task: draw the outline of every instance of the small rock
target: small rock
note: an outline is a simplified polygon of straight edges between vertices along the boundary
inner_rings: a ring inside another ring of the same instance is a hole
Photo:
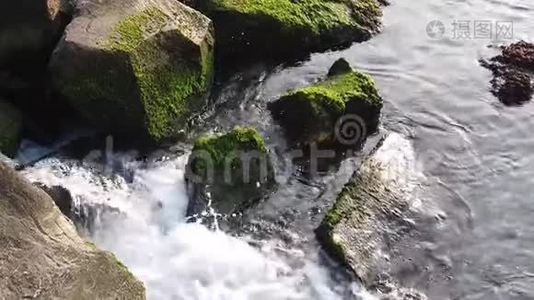
[[[217,213],[228,215],[240,212],[247,208],[256,204],[275,185],[274,176],[274,170],[263,139],[256,129],[237,127],[231,131],[221,135],[210,135],[202,137],[196,140],[187,169],[186,178],[191,199],[188,205],[187,214],[189,216],[205,211],[209,202]],[[256,182],[263,182],[258,186]]]
[[[492,58],[489,61],[485,60],[481,60],[481,65],[486,68],[492,71],[494,78],[490,81],[491,87],[491,91],[504,105],[519,105],[531,100],[534,93],[534,81],[533,77],[534,69],[534,44],[521,41],[502,48],[502,54]]]

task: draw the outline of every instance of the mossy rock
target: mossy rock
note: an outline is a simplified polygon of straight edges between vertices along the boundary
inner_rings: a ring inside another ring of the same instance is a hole
[[[22,131],[23,127],[22,116],[18,110],[10,104],[0,100],[0,151],[7,156],[12,157],[15,155],[18,149]]]
[[[274,185],[274,173],[271,161],[263,139],[256,129],[248,127],[238,127],[222,135],[207,135],[196,140],[188,165],[187,181],[190,189],[191,199],[188,209],[188,215],[193,215],[204,211],[210,199],[211,205],[218,213],[229,214],[240,212],[258,202]]]
[[[79,2],[77,12],[52,56],[50,67],[56,88],[80,114],[103,131],[152,142],[160,142],[177,136],[187,127],[188,119],[204,105],[211,86],[213,75],[213,54],[214,40],[212,23],[207,17],[177,1],[167,0],[146,1],[142,0],[114,1],[92,1]]]
[[[221,0],[198,0],[198,5],[202,11],[214,20],[219,54],[226,59],[231,58],[239,60],[246,58],[277,58],[294,56],[341,46],[346,46],[353,42],[366,40],[379,30],[381,15],[379,3],[375,0]]]
[[[415,156],[411,142],[399,134],[391,133],[385,137],[373,152],[363,162],[360,168],[345,186],[338,196],[332,208],[328,210],[323,221],[316,231],[319,240],[329,254],[350,269],[362,280],[367,284],[371,284],[377,274],[390,262],[387,256],[395,247],[395,242],[403,233],[405,229],[404,217],[408,215],[412,192],[415,188],[417,174],[415,168]]]
[[[329,75],[326,79],[315,84],[289,92],[276,101],[269,104],[269,108],[273,115],[274,119],[282,125],[290,141],[300,145],[308,145],[312,143],[347,146],[357,146],[370,134],[376,132],[379,122],[380,112],[382,108],[383,101],[374,82],[371,77],[351,69],[348,63],[343,59],[339,59],[330,70]]]

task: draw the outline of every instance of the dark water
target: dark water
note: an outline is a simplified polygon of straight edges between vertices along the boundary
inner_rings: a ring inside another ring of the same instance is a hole
[[[497,54],[487,45],[498,45],[521,39],[533,41],[534,37],[534,2],[525,0],[419,1],[398,0],[385,9],[383,32],[369,42],[357,44],[346,50],[312,55],[310,59],[290,66],[281,66],[273,70],[261,65],[241,73],[222,85],[215,99],[216,109],[208,114],[202,129],[218,130],[240,125],[250,125],[258,128],[266,138],[280,173],[285,165],[282,161],[287,150],[281,129],[273,124],[265,105],[287,90],[314,82],[326,75],[329,66],[340,57],[346,58],[354,67],[373,76],[385,101],[382,119],[382,131],[396,131],[410,138],[413,142],[418,160],[428,178],[426,201],[434,203],[446,213],[445,222],[427,227],[420,223],[420,235],[413,247],[411,267],[404,267],[390,272],[403,285],[421,290],[431,299],[534,299],[534,186],[534,135],[534,104],[529,103],[520,107],[506,107],[489,93],[490,72],[479,66],[478,59]],[[246,216],[246,229],[235,232],[253,236],[255,240],[277,240],[279,247],[300,249],[314,261],[328,268],[330,280],[340,283],[335,297],[330,293],[314,293],[316,299],[352,298],[341,283],[351,281],[350,277],[322,253],[313,235],[313,230],[321,220],[323,214],[360,161],[358,157],[344,162],[341,167],[316,178],[308,178],[296,170],[280,175],[284,182],[270,198]],[[135,272],[150,281],[152,272],[138,264],[146,263],[155,268],[165,265],[147,262],[102,238],[100,245],[117,252]],[[427,23],[440,20],[445,30],[441,38],[431,38],[427,32]],[[166,295],[170,299],[182,299],[189,295],[196,299],[230,299],[220,295],[211,298],[174,290]],[[474,36],[475,22],[491,24],[492,38]],[[453,21],[468,22],[470,36],[459,37],[453,30]],[[497,40],[497,26],[513,26],[513,40],[506,39],[503,31]],[[156,181],[151,177],[172,175],[155,167],[158,171],[144,177],[149,182]],[[367,153],[379,137],[370,138],[362,153]],[[159,282],[154,285],[159,292],[173,289]],[[155,243],[162,241],[164,245],[173,248],[174,242],[146,239]],[[289,264],[297,270],[301,259],[295,259]],[[197,276],[195,272],[182,275]]]

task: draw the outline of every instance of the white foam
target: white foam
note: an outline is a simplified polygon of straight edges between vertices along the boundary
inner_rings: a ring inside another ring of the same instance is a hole
[[[187,199],[183,177],[187,156],[164,162],[145,170],[136,171],[132,184],[119,177],[111,179],[99,176],[86,167],[68,164],[58,160],[47,160],[24,172],[32,180],[51,185],[61,185],[69,189],[78,201],[94,204],[103,204],[119,209],[126,217],[104,218],[97,224],[93,238],[98,246],[114,252],[146,286],[149,299],[197,299],[201,300],[280,299],[342,299],[338,292],[344,289],[332,283],[324,268],[308,260],[302,252],[289,250],[284,253],[301,253],[290,258],[299,263],[289,263],[286,255],[282,257],[269,245],[270,241],[263,241],[264,246],[260,249],[251,246],[245,241],[219,231],[212,231],[199,224],[184,222]],[[354,298],[373,299],[353,282]]]

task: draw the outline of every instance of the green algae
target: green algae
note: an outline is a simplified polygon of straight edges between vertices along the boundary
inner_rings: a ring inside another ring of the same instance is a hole
[[[183,34],[188,28],[177,29],[172,18],[156,7],[150,6],[140,11],[128,16],[117,23],[111,30],[108,36],[97,43],[98,49],[78,49],[78,55],[91,63],[85,65],[72,76],[59,77],[59,85],[75,107],[87,119],[104,129],[116,133],[137,134],[140,140],[160,142],[168,138],[177,136],[187,125],[191,115],[203,107],[213,76],[213,45],[203,40],[199,46]],[[183,14],[193,14],[184,10]]]
[[[236,127],[231,131],[222,135],[210,135],[198,138],[194,144],[193,152],[198,151],[204,151],[209,154],[215,168],[220,169],[225,168],[225,163],[229,160],[235,160],[238,164],[239,161],[235,155],[237,151],[257,151],[264,154],[268,153],[263,139],[256,129],[249,127]],[[194,160],[192,168],[195,173],[200,172],[206,168],[206,164],[205,160]]]
[[[335,143],[335,125],[340,118],[345,115],[357,115],[364,123],[358,125],[365,126],[363,132],[370,134],[377,130],[382,101],[375,84],[371,77],[348,68],[341,72],[342,68],[333,72],[334,76],[329,76],[324,80],[303,88],[288,92],[275,102],[269,104],[269,108],[273,114],[274,119],[280,122],[284,128],[288,137],[295,142],[305,144],[314,143]]]
[[[374,33],[379,32],[381,15],[380,6],[376,0],[221,0],[203,0],[200,6],[203,11],[213,19],[216,25],[218,44],[224,46],[219,51],[223,57],[241,60],[250,57],[264,56],[268,58],[301,55],[311,51],[321,51],[335,47],[348,46],[351,42],[367,40]]]
[[[111,37],[109,47],[114,50],[130,53],[134,72],[138,84],[146,115],[149,135],[158,140],[171,135],[175,129],[185,126],[185,122],[193,108],[198,108],[205,91],[211,80],[213,62],[211,49],[206,46],[201,47],[200,67],[193,62],[178,58],[175,60],[164,55],[166,43],[188,44],[187,40],[179,31],[165,32],[164,27],[167,23],[167,16],[157,8],[148,8],[141,12],[127,18],[117,24]],[[159,37],[146,37],[151,32],[163,32]]]

